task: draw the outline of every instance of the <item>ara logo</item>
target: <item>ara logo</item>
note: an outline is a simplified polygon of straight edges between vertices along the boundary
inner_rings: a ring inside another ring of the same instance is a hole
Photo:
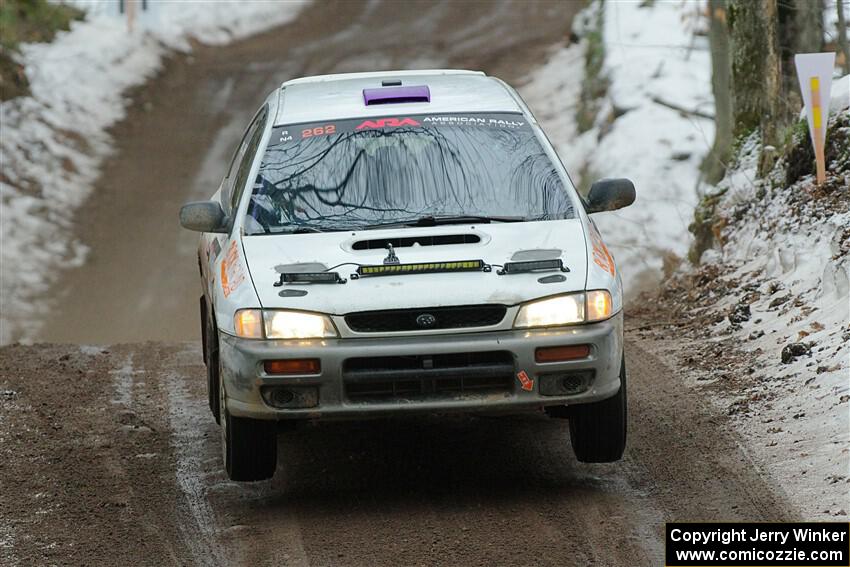
[[[392,118],[385,118],[374,120],[367,120],[357,126],[356,130],[389,127],[412,126],[420,126],[419,122],[409,117],[404,119]]]

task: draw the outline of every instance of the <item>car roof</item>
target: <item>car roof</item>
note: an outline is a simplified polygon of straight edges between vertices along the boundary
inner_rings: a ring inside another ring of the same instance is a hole
[[[294,124],[351,118],[431,113],[484,112],[498,113],[505,112],[524,112],[513,92],[501,81],[477,71],[451,70],[419,70],[337,74],[300,78],[282,83],[274,125]],[[405,87],[426,85],[430,92],[430,102],[408,102],[365,105],[363,89],[382,89],[382,81],[399,81]]]

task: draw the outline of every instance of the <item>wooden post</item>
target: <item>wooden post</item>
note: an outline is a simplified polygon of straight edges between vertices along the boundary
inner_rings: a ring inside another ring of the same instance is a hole
[[[835,59],[835,53],[829,52],[796,54],[794,58],[799,82],[800,91],[804,99],[805,111],[812,143],[815,150],[817,185],[825,183],[825,143],[830,106],[830,98]]]
[[[814,141],[816,164],[816,172],[817,184],[820,185],[825,182],[825,163],[824,146],[823,123],[820,88],[820,81],[817,75],[809,78],[811,98],[813,122],[812,124]]]
[[[126,0],[127,24],[128,33],[132,33],[134,25],[136,6],[136,0]]]

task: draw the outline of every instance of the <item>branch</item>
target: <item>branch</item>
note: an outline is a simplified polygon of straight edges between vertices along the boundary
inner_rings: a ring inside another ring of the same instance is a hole
[[[695,110],[691,110],[666,101],[657,96],[652,98],[652,101],[658,104],[676,111],[682,114],[694,116],[710,120],[714,120],[715,119],[714,115]]]

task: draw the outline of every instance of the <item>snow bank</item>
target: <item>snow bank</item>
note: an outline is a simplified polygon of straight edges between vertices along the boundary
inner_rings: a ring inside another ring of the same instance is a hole
[[[746,283],[749,294],[738,300],[733,293],[719,298],[716,309],[732,311],[738,301],[749,306],[750,317],[734,325],[727,319],[713,330],[719,336],[728,332],[737,338],[758,372],[743,396],[760,401],[750,405],[750,411],[738,418],[752,448],[767,465],[767,471],[789,490],[807,518],[827,520],[850,513],[850,501],[847,497],[850,486],[850,195],[850,163],[846,152],[850,131],[846,77],[833,83],[833,102],[842,101],[832,110],[831,132],[842,131],[844,154],[829,162],[826,188],[817,190],[811,174],[785,188],[786,164],[782,162],[766,179],[756,179],[759,148],[753,139],[742,148],[739,163],[717,187],[722,194],[715,217],[725,220],[722,248],[704,254],[704,263],[716,264],[733,279]],[[801,143],[808,144],[807,134]]]
[[[710,295],[696,315],[723,323],[697,326],[709,337],[677,342],[684,358],[693,358],[696,351],[741,346],[749,353],[724,369],[746,385],[725,395],[719,387],[711,396],[721,407],[750,408],[732,415],[748,451],[785,490],[807,519],[835,519],[850,511],[847,495],[850,482],[850,257],[850,213],[811,196],[811,175],[785,189],[782,164],[767,181],[756,179],[756,148],[752,143],[744,148],[739,162],[716,191],[723,193],[718,212],[734,220],[725,227],[723,249],[707,252],[702,260],[715,263],[714,272],[742,287]],[[621,212],[594,215],[632,292],[659,278],[665,254],[685,256],[692,237],[687,229],[698,201],[699,167],[714,138],[713,121],[672,110],[669,105],[712,114],[711,71],[707,39],[694,33],[702,23],[702,2],[657,2],[646,8],[635,2],[605,2],[604,7],[605,72],[611,80],[607,98],[592,130],[579,134],[575,118],[581,87],[585,43],[561,48],[519,88],[559,152],[575,182],[585,188],[598,176],[627,176],[636,182],[638,201]],[[832,114],[847,113],[850,77],[833,81]],[[749,319],[733,325],[726,316],[745,297],[752,314]],[[782,361],[782,348],[793,342],[805,342],[811,353]],[[720,372],[704,377],[694,368],[687,382],[695,386],[728,380]],[[836,187],[850,185],[850,174],[845,166],[841,177],[832,177]],[[689,308],[694,298],[684,297]],[[669,343],[669,329],[662,332]]]
[[[669,105],[710,115],[713,111],[710,58],[706,37],[694,34],[702,22],[700,2],[657,2],[644,8],[638,2],[604,2],[604,72],[610,80],[607,98],[593,128],[579,136],[575,123],[575,101],[583,77],[572,74],[584,49],[577,46],[565,47],[530,77],[528,85],[521,91],[559,151],[575,182],[584,187],[601,177],[627,177],[636,182],[637,203],[621,211],[593,215],[616,259],[630,294],[659,281],[665,255],[671,253],[684,258],[690,243],[688,228],[698,197],[699,166],[715,135],[713,121],[672,109]]]
[[[109,155],[112,143],[106,130],[124,117],[127,101],[123,94],[128,88],[142,84],[159,70],[163,56],[172,50],[189,51],[191,38],[216,46],[292,21],[307,0],[285,2],[252,2],[230,1],[204,2],[149,2],[150,10],[138,16],[133,33],[128,33],[126,20],[114,13],[117,2],[76,1],[71,3],[90,10],[85,21],[73,23],[69,32],[60,32],[52,43],[22,45],[22,55],[32,95],[0,103],[0,160],[3,169],[0,178],[0,344],[32,338],[35,331],[32,326],[45,306],[37,303],[58,277],[57,269],[81,265],[86,257],[86,247],[73,239],[73,212],[85,203],[104,158]]]

